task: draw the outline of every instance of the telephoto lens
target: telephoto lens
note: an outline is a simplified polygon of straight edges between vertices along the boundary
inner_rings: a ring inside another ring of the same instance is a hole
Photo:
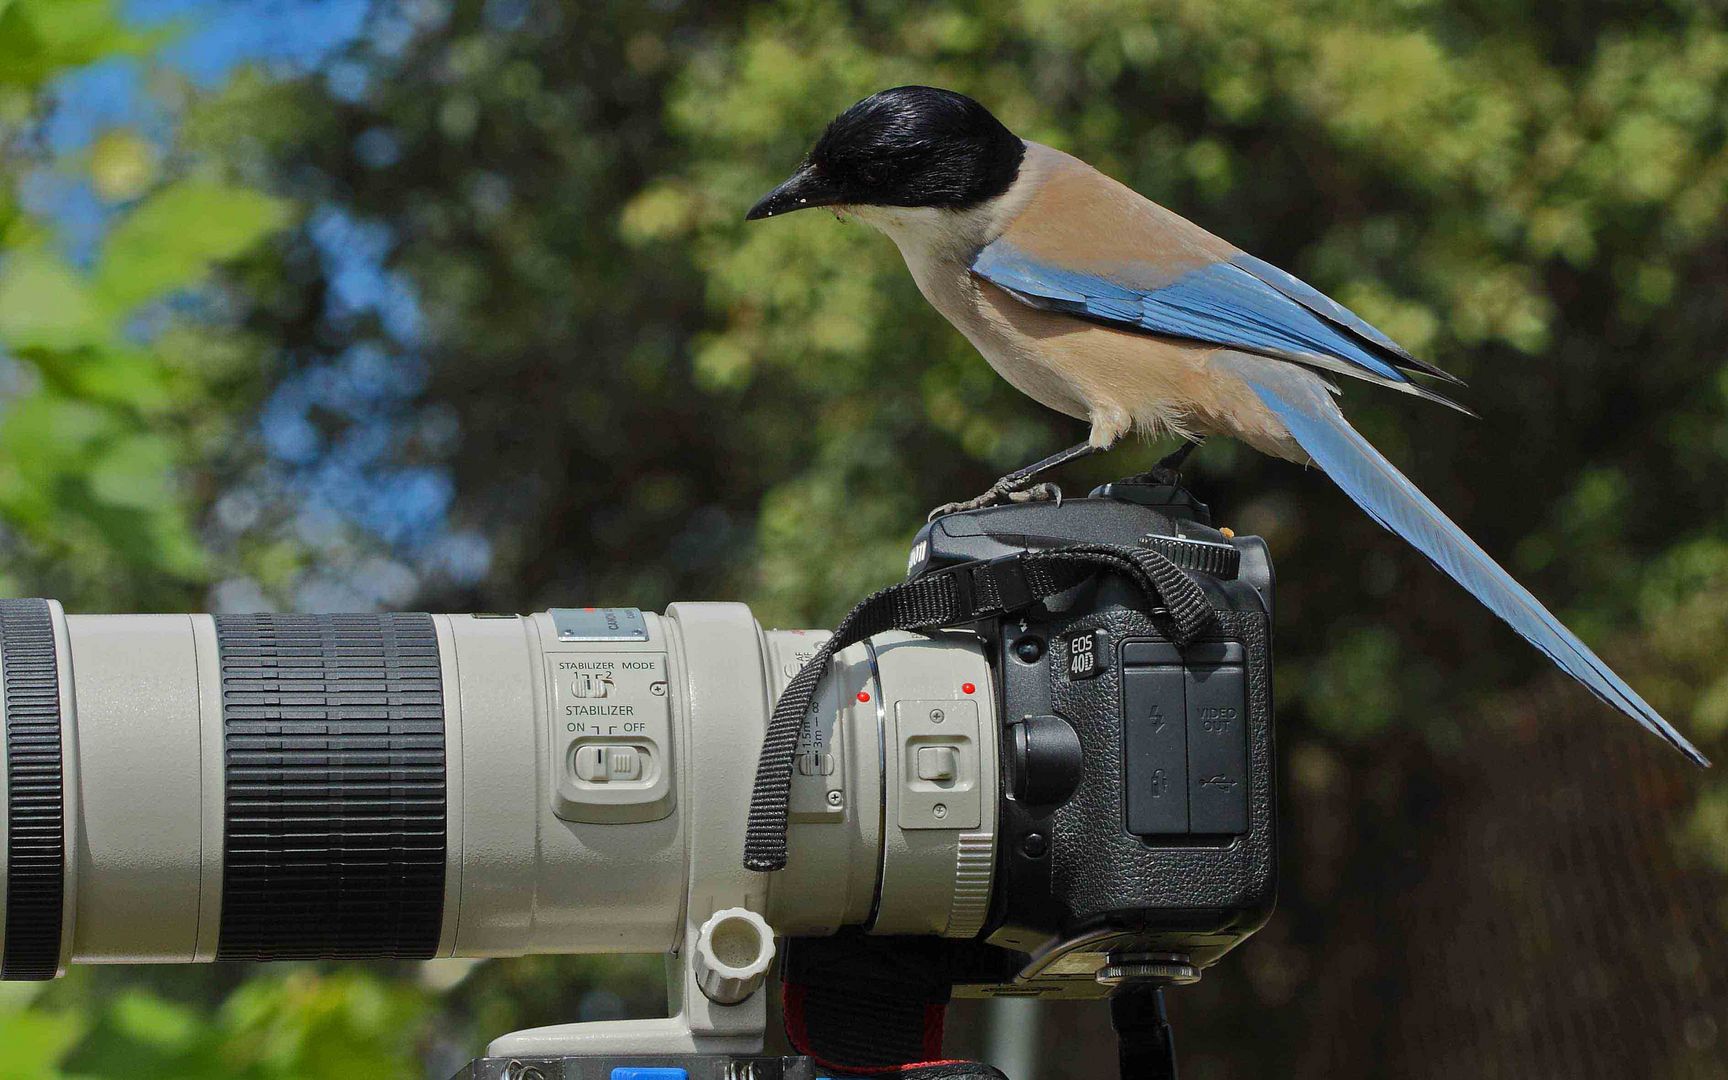
[[[555,609],[530,615],[444,614],[68,615],[52,600],[0,600],[0,663],[4,669],[3,929],[6,979],[50,978],[72,963],[507,956],[533,953],[668,952],[724,908],[760,914],[777,934],[824,934],[867,922],[880,933],[976,936],[987,913],[999,786],[991,670],[974,635],[883,634],[840,653],[800,738],[793,767],[789,870],[755,875],[740,865],[753,774],[768,712],[783,686],[826,638],[820,631],[764,631],[742,604],[674,604],[663,616],[622,608]],[[753,968],[744,921],[709,928],[719,967]]]

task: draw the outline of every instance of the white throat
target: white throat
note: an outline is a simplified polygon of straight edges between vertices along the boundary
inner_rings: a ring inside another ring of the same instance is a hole
[[[989,202],[978,207],[956,210],[925,207],[869,206],[848,207],[846,213],[877,229],[894,241],[909,262],[942,261],[969,257],[990,240],[993,215],[988,212]]]
[[[916,276],[921,266],[957,262],[968,266],[978,250],[1001,235],[1039,187],[1047,167],[1041,145],[1030,143],[1018,177],[1003,194],[973,207],[962,209],[862,205],[844,207],[844,212],[884,233],[895,242]]]

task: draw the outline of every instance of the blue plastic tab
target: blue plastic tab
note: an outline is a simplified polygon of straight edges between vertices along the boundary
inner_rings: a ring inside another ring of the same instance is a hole
[[[690,1080],[687,1070],[681,1067],[621,1067],[613,1068],[610,1080]]]

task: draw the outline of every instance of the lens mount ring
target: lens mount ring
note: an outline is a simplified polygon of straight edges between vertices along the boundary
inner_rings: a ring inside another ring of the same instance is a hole
[[[47,980],[59,973],[65,893],[65,811],[59,675],[52,611],[48,602],[40,599],[0,599],[0,695],[3,699],[7,805],[6,890],[0,980]]]

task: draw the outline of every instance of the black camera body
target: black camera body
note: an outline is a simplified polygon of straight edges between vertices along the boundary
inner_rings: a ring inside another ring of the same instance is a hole
[[[1176,486],[1131,482],[1109,485],[1083,500],[1013,504],[938,518],[914,542],[910,577],[1014,553],[1092,544],[1155,548],[1198,581],[1216,615],[1203,637],[1179,648],[1157,609],[1122,578],[1103,574],[1032,608],[978,626],[996,660],[1004,763],[996,883],[987,941],[1019,954],[1012,983],[987,970],[957,975],[959,993],[1102,997],[1118,982],[1146,978],[1175,983],[1187,982],[1265,923],[1275,905],[1277,856],[1271,657],[1272,566],[1264,540],[1213,529],[1207,508]]]

